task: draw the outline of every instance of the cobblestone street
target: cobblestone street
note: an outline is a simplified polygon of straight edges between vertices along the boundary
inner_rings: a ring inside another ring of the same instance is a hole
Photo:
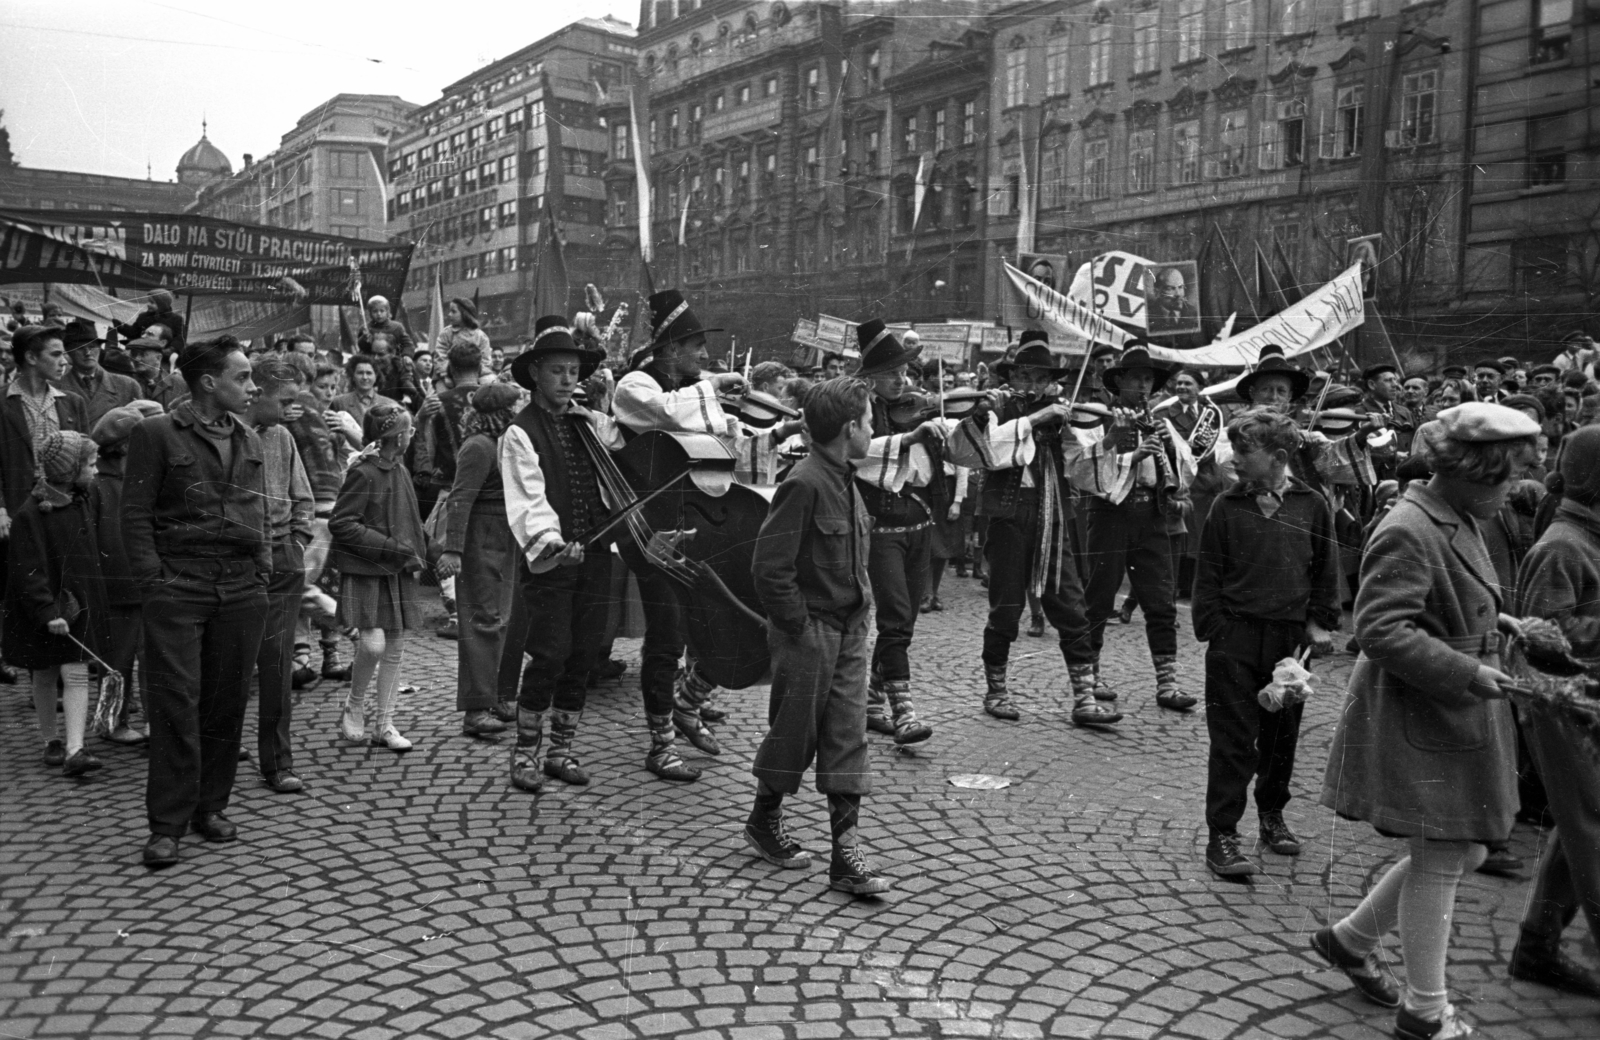
[[[1114,733],[1075,729],[1066,721],[1065,671],[1052,639],[1019,639],[1012,671],[1024,721],[1003,723],[980,712],[983,589],[953,575],[945,581],[946,612],[924,615],[913,651],[914,686],[935,738],[906,752],[875,736],[876,789],[863,805],[862,840],[896,888],[875,902],[828,891],[825,854],[808,871],[778,871],[747,851],[741,831],[754,784],[747,770],[765,721],[765,686],[726,695],[721,757],[691,756],[707,770],[700,783],[668,785],[644,771],[647,738],[636,686],[637,640],[618,641],[629,673],[592,691],[577,744],[595,782],[585,789],[554,784],[538,799],[507,788],[507,748],[461,737],[454,705],[455,646],[427,631],[408,641],[399,726],[418,746],[405,756],[335,743],[335,721],[345,687],[322,682],[297,701],[297,768],[309,786],[302,795],[274,795],[243,762],[231,812],[242,840],[217,846],[186,838],[181,865],[154,875],[142,867],[144,751],[93,742],[107,768],[79,782],[42,767],[27,686],[0,688],[0,1036],[580,1037],[729,1037],[744,1040],[848,1036],[1370,1038],[1388,1036],[1393,1014],[1366,1004],[1306,948],[1312,930],[1348,909],[1399,848],[1314,804],[1350,655],[1319,662],[1320,692],[1308,707],[1290,821],[1307,845],[1298,859],[1259,853],[1263,871],[1250,885],[1219,882],[1203,866],[1204,716],[1157,710],[1140,621],[1111,629],[1106,669],[1130,715]],[[1449,969],[1454,999],[1489,1037],[1600,1037],[1600,1004],[1507,979],[1506,969],[1528,882],[1472,875],[1462,884]],[[789,803],[799,835],[813,850],[827,850],[826,802],[809,788]],[[1185,607],[1180,613],[1185,682],[1198,695],[1202,668]],[[987,772],[1013,781],[1002,791],[956,789],[948,777]],[[1533,865],[1541,834],[1519,824],[1513,848]],[[1567,931],[1569,949],[1586,933],[1581,921]]]

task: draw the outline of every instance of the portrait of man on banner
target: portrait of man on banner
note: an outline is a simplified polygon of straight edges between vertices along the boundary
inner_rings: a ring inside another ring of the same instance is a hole
[[[1199,289],[1197,266],[1193,260],[1155,265],[1150,269],[1145,287],[1147,326],[1150,335],[1175,335],[1200,332]]]
[[[1371,300],[1376,296],[1376,273],[1379,260],[1379,248],[1382,236],[1380,232],[1360,237],[1347,239],[1347,250],[1346,265],[1361,264],[1362,295],[1364,299]]]

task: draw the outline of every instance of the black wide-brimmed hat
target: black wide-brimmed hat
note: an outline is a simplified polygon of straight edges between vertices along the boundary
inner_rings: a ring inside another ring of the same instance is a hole
[[[857,376],[866,377],[887,372],[916,359],[921,353],[921,345],[907,346],[880,319],[871,319],[857,327],[857,336],[862,358]]]
[[[511,375],[515,382],[532,392],[538,390],[532,369],[541,358],[563,353],[577,356],[580,361],[580,378],[587,379],[606,357],[602,351],[585,348],[577,343],[566,318],[558,314],[537,318],[533,342],[514,358],[511,364]]]
[[[1288,361],[1281,346],[1268,344],[1261,348],[1256,368],[1238,380],[1234,391],[1245,401],[1249,403],[1251,389],[1260,376],[1268,374],[1279,374],[1287,376],[1291,383],[1291,399],[1299,399],[1307,393],[1311,381],[1308,375]]]
[[[1114,393],[1120,390],[1118,383],[1120,376],[1133,369],[1144,368],[1152,371],[1154,378],[1150,392],[1155,393],[1163,387],[1172,374],[1171,369],[1153,358],[1144,342],[1139,340],[1130,340],[1115,364],[1100,374],[1104,388]]]
[[[688,305],[681,292],[676,289],[667,289],[649,296],[647,303],[650,313],[650,340],[634,352],[630,359],[630,370],[641,366],[658,350],[672,343],[713,332],[725,331],[720,328],[703,326]]]
[[[1001,379],[1009,379],[1016,368],[1036,368],[1048,371],[1051,379],[1059,379],[1069,371],[1066,367],[1059,365],[1058,359],[1050,350],[1042,338],[1029,341],[1025,332],[1023,343],[1011,357],[996,364],[993,369]]]
[[[68,323],[60,332],[63,345],[68,351],[86,346],[104,344],[104,339],[97,334],[95,324],[88,319],[78,318]]]

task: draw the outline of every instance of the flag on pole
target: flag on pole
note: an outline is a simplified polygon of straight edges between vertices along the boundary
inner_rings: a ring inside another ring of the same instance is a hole
[[[629,93],[630,129],[635,170],[640,252],[643,262],[648,265],[654,260],[653,244],[651,239],[652,207],[651,189],[647,158],[644,148],[644,137],[640,131],[641,113],[648,113],[648,106],[641,103],[640,93],[645,85],[636,75],[631,84]]]
[[[1020,143],[1019,212],[1016,250],[1018,254],[1034,252],[1034,231],[1035,227],[1034,194],[1032,190],[1027,142],[1025,140]]]
[[[677,244],[680,248],[686,246],[686,235],[687,223],[690,200],[690,193],[685,192],[680,217],[677,239]]]
[[[547,196],[545,206],[546,227],[544,236],[545,240],[535,281],[535,301],[542,314],[566,314],[569,283],[564,257],[563,245],[558,230],[554,213]]]
[[[429,310],[428,341],[429,349],[436,352],[440,349],[443,338],[443,331],[445,327],[445,312],[442,291],[442,284],[436,267]]]

